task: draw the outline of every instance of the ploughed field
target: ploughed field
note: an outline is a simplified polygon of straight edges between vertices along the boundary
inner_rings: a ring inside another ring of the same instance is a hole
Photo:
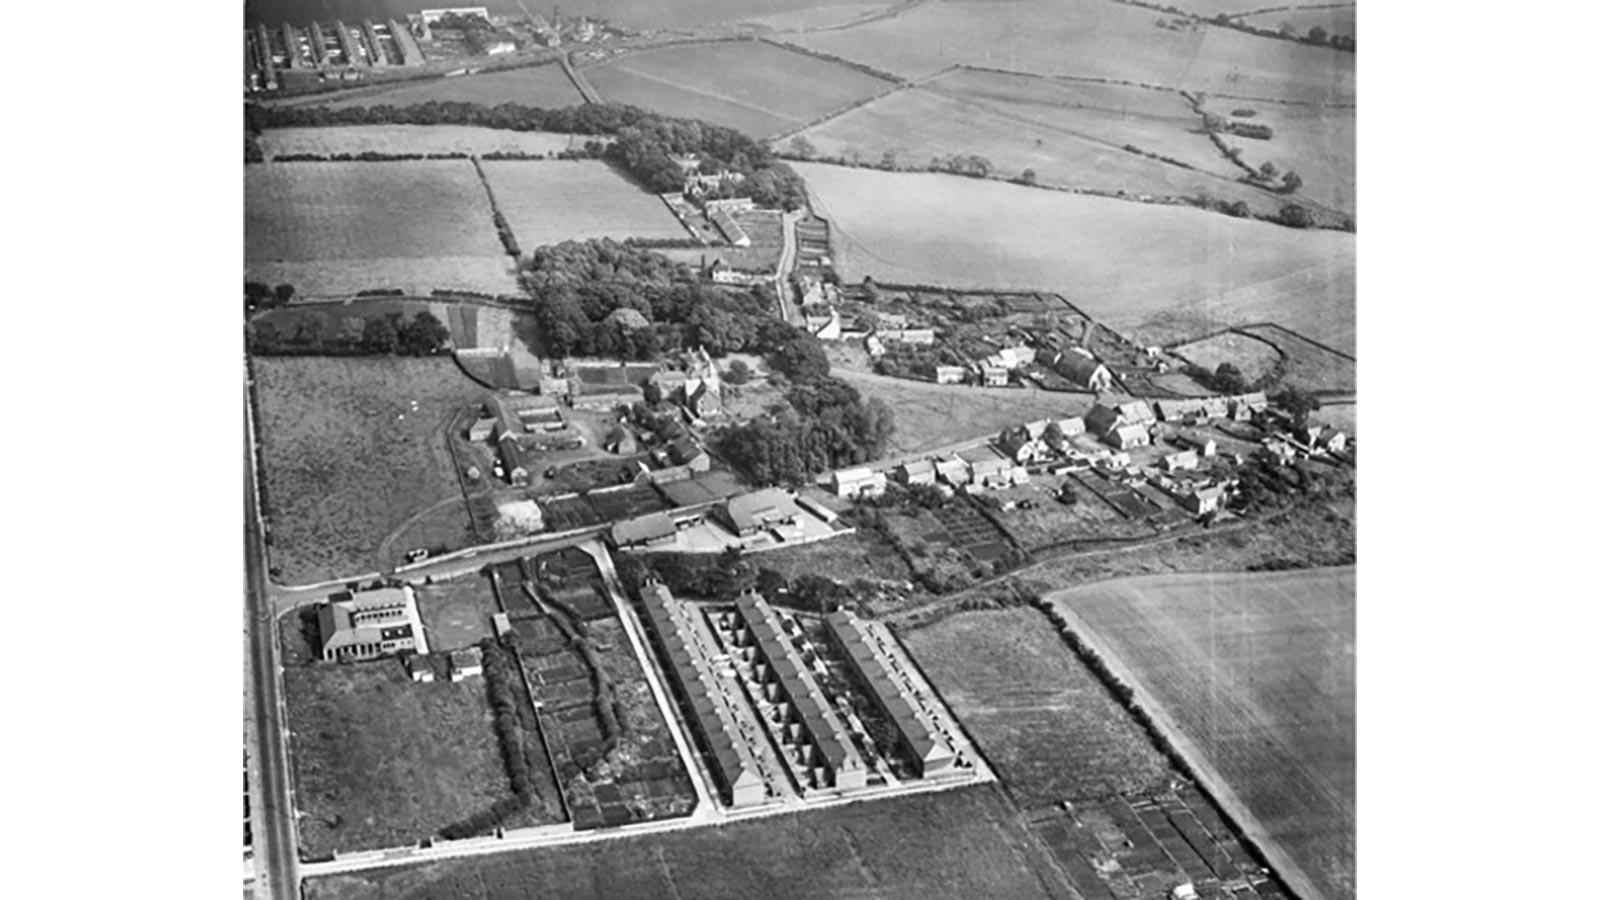
[[[1209,334],[1231,325],[1272,321],[1354,355],[1355,237],[1346,232],[1304,231],[1187,208],[1132,203],[949,175],[888,172],[797,162],[818,214],[831,222],[836,267],[844,279],[968,288],[1031,289],[1053,292],[1140,345],[1167,345]]]
[[[888,89],[891,83],[855,69],[762,42],[741,41],[690,45],[632,54],[583,70],[583,75],[608,102],[636,105],[668,115],[700,119],[737,129],[759,139],[799,127],[839,109]]]
[[[797,900],[821,897],[868,897],[907,900],[941,897],[1069,900],[1077,896],[995,786],[985,785],[755,819],[719,827],[703,827],[652,835],[310,879],[305,888],[307,900],[504,900],[560,896],[566,900],[652,900],[673,896],[712,900]]]
[[[1198,751],[1197,767],[1215,772],[1260,827],[1245,830],[1278,845],[1327,898],[1355,897],[1355,569],[1342,568],[1239,574],[1184,574],[1121,579],[1053,593],[1045,598],[1083,627],[1082,635],[1135,690],[1137,700]]]
[[[537,246],[609,236],[619,241],[629,237],[657,239],[690,237],[687,231],[659,198],[634,184],[606,163],[598,161],[507,161],[485,160],[480,163],[497,203],[524,253],[530,255]]]
[[[469,160],[421,160],[374,163],[304,162],[247,166],[245,174],[245,252],[247,280],[292,284],[302,296],[349,294],[362,289],[392,287],[424,294],[435,288],[462,288],[494,293],[514,292],[517,284],[493,226],[488,198]]]

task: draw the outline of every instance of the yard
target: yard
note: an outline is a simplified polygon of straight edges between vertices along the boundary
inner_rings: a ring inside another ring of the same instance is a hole
[[[487,391],[462,375],[448,358],[275,357],[254,359],[264,510],[270,533],[269,555],[275,582],[307,583],[369,572],[396,562],[382,554],[385,538],[461,498],[444,431],[460,406],[481,402]],[[460,535],[466,532],[465,508],[461,508]]]
[[[555,155],[566,149],[581,149],[590,137],[540,132],[521,132],[470,126],[444,125],[388,125],[356,125],[322,128],[279,128],[266,131],[261,135],[261,146],[268,159],[287,154],[333,155],[372,152],[387,154],[433,154],[464,153],[480,155],[500,152]]]
[[[473,815],[512,794],[492,727],[482,678],[453,683],[443,679],[427,684],[412,684],[398,659],[356,664],[326,664],[285,668],[284,677],[301,851],[309,856],[411,845]]]
[[[1164,345],[1198,337],[1231,325],[1273,321],[1346,352],[1354,352],[1355,236],[1344,232],[1296,230],[1268,223],[1227,218],[1197,209],[1132,203],[942,174],[895,173],[800,162],[794,166],[807,181],[814,207],[833,224],[836,265],[843,279],[986,289],[1030,289],[1060,293],[1068,302],[1140,345]]]
[[[1063,800],[1087,799],[1154,788],[1172,778],[1172,770],[1139,727],[1092,672],[1075,656],[1044,615],[1030,608],[960,613],[929,626],[899,633],[901,641],[1025,810],[1052,806]]]
[[[488,199],[470,163],[464,159],[372,163],[306,162],[249,166],[245,174],[245,216],[246,279],[294,285],[302,296],[339,295],[369,288],[401,288],[425,295],[432,289],[455,287],[498,293],[514,291],[517,285],[494,229]]]
[[[890,88],[890,83],[857,70],[762,42],[741,41],[682,46],[636,53],[583,70],[583,75],[608,102],[631,104],[673,116],[700,119],[742,131],[758,139],[802,126],[831,112]]]
[[[1282,572],[1171,575],[1107,582],[1046,595],[1049,602],[1074,614],[1087,639],[1133,688],[1158,721],[1189,741],[1196,765],[1215,773],[1254,819],[1245,829],[1280,845],[1327,897],[1346,900],[1355,896],[1355,569],[1345,567]]]
[[[481,164],[500,211],[505,215],[524,253],[530,255],[537,246],[605,237],[620,241],[629,237],[657,239],[688,237],[687,232],[659,198],[640,188],[602,161],[503,161],[485,160]]]
[[[983,786],[769,817],[713,828],[699,828],[655,835],[313,879],[306,884],[306,900],[503,900],[560,895],[568,900],[652,900],[673,895],[702,900],[798,900],[802,898],[867,896],[896,900],[941,897],[1067,900],[1076,897],[999,789]]]
[[[473,575],[415,587],[417,605],[431,651],[437,653],[460,649],[474,644],[486,637],[494,637],[490,618],[497,610],[492,588],[485,578]]]

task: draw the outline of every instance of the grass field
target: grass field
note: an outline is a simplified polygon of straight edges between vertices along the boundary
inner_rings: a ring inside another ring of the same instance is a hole
[[[1009,803],[990,785],[766,818],[714,828],[700,828],[651,836],[309,880],[306,900],[502,900],[559,896],[567,900],[656,900],[667,896],[700,900],[797,900],[822,897],[867,897],[896,900],[954,897],[987,900],[1076,897]]]
[[[943,446],[994,435],[1006,427],[1051,416],[1058,418],[1086,413],[1093,403],[1093,396],[1047,392],[1024,388],[985,388],[932,384],[840,369],[833,373],[856,387],[864,397],[880,397],[894,412],[895,430],[888,442],[887,456],[923,453]]]
[[[492,614],[498,611],[490,584],[485,578],[471,576],[417,587],[415,591],[418,612],[422,620],[430,651],[436,653],[459,649],[475,644],[483,638],[494,636],[491,621]]]
[[[1173,348],[1175,352],[1194,364],[1213,370],[1223,363],[1230,363],[1239,369],[1247,381],[1253,382],[1271,372],[1282,355],[1271,343],[1249,335],[1230,331]]]
[[[391,359],[296,357],[256,359],[255,365],[266,516],[271,532],[270,560],[281,583],[306,583],[366,572],[390,563],[375,552],[385,537],[419,513],[459,494],[443,431],[458,406],[481,401],[488,391],[463,376],[449,358]]]
[[[1068,647],[1043,614],[1029,607],[961,614],[900,635],[918,664],[1024,809],[1046,807],[1062,800],[1090,798],[1159,787],[1172,777],[1172,770],[1129,714]]]
[[[1223,27],[1178,31],[1155,28],[1155,21],[1170,14],[1107,3],[1103,0],[1019,0],[1002,3],[976,1],[931,3],[896,17],[851,28],[793,36],[793,43],[909,78],[922,78],[958,63],[1042,74],[1094,77],[1225,94],[1273,97],[1304,102],[1354,103],[1355,54],[1254,36]]]
[[[489,721],[489,710],[482,678],[455,683],[442,679],[430,684],[412,684],[398,659],[366,663],[286,668],[284,676],[300,837],[302,851],[312,855],[414,844],[510,795],[510,787]]]
[[[450,153],[486,154],[498,152],[553,155],[570,148],[581,148],[588,137],[538,132],[518,132],[469,126],[443,125],[358,125],[323,128],[285,128],[268,130],[261,135],[261,146],[268,159],[284,154],[308,154],[327,155],[372,152],[394,154],[417,153],[433,154]]]
[[[483,161],[482,166],[500,209],[504,213],[524,253],[531,253],[537,246],[600,237],[683,238],[689,235],[660,199],[632,183],[605,163],[597,161]]]
[[[1238,107],[1254,109],[1258,113],[1247,121],[1268,125],[1275,133],[1269,141],[1262,141],[1230,136],[1225,139],[1241,149],[1244,161],[1257,168],[1270,161],[1280,172],[1295,171],[1305,182],[1296,195],[1352,214],[1356,213],[1356,113],[1353,109],[1314,108],[1268,104],[1253,104],[1218,99],[1206,103],[1207,111],[1225,115]]]
[[[1243,17],[1242,21],[1250,26],[1277,30],[1286,26],[1296,36],[1307,36],[1312,28],[1321,26],[1330,35],[1343,35],[1352,36],[1357,34],[1356,5],[1352,5],[1321,9],[1309,9],[1299,5],[1295,9],[1261,13]]]
[[[1144,699],[1153,701],[1270,834],[1330,898],[1354,898],[1355,770],[1355,569],[1345,568],[1270,573],[1166,576],[1103,583],[1048,595],[1047,600],[1076,614]]]
[[[461,160],[370,163],[289,163],[249,166],[245,174],[245,241],[246,277],[252,280],[293,283],[302,295],[339,294],[372,287],[431,288],[469,279],[481,290],[504,293],[517,287],[494,229],[488,199],[469,162]]]
[[[845,280],[937,284],[950,287],[1039,289],[1055,292],[1140,345],[1174,344],[1233,324],[1272,321],[1354,354],[1355,237],[1345,232],[1300,231],[1266,223],[1232,219],[1196,209],[1138,204],[947,175],[884,172],[818,164],[796,164],[818,211],[832,224],[836,265]]]
[[[583,75],[607,101],[637,105],[669,115],[696,118],[741,130],[756,138],[769,136],[804,124],[890,87],[887,82],[848,67],[761,42],[727,42],[670,48],[631,55],[584,70]]]
[[[1331,352],[1290,331],[1270,326],[1258,326],[1242,330],[1278,347],[1288,361],[1283,381],[1306,390],[1354,392],[1356,388],[1356,361]]]
[[[362,107],[379,105],[408,106],[431,102],[467,102],[493,106],[502,103],[517,103],[529,107],[558,108],[583,104],[583,97],[556,63],[502,71],[423,81],[379,91],[365,91],[324,104],[332,108]]]

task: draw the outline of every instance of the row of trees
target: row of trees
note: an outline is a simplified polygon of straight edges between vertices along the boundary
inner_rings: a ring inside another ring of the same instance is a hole
[[[366,318],[359,338],[325,336],[315,317],[307,316],[297,319],[291,331],[269,318],[250,323],[247,340],[249,352],[258,356],[277,355],[388,355],[425,356],[438,354],[448,348],[450,336],[449,328],[430,312],[423,310],[408,321],[398,312]]]

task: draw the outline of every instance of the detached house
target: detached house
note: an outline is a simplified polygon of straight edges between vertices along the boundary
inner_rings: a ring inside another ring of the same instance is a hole
[[[882,495],[886,489],[887,480],[885,475],[868,467],[857,467],[838,470],[832,473],[831,479],[834,492],[841,497],[851,498],[861,496],[874,497]]]
[[[1177,453],[1166,455],[1162,460],[1164,468],[1168,471],[1189,470],[1197,469],[1199,464],[1198,454],[1193,450],[1184,450]]]
[[[1151,443],[1149,433],[1144,427],[1136,425],[1122,425],[1111,430],[1104,438],[1111,446],[1124,450],[1135,447],[1147,446]]]
[[[1057,355],[1053,362],[1053,367],[1058,373],[1076,386],[1089,390],[1098,392],[1110,389],[1114,384],[1114,378],[1109,369],[1086,352],[1074,347]]]
[[[933,462],[925,459],[902,463],[896,470],[896,479],[907,485],[933,485],[937,479],[937,474]]]
[[[1014,428],[1002,433],[997,444],[999,450],[1021,465],[1028,465],[1048,456],[1049,452],[1041,440],[1030,437],[1027,428]]]
[[[1224,488],[1220,486],[1208,486],[1199,488],[1180,497],[1180,503],[1191,512],[1197,515],[1201,515],[1218,510],[1223,502],[1225,494]]]

